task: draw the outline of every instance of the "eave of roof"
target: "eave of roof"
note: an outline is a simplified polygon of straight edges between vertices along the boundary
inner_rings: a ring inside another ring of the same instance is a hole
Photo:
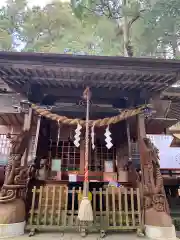
[[[166,129],[167,129],[173,125],[177,122],[177,119],[165,118],[152,117],[152,118],[147,119],[146,122],[146,133],[149,134],[164,134],[165,130]]]
[[[170,147],[180,147],[180,134],[173,134],[173,139],[170,145]]]
[[[51,63],[62,64],[60,63],[67,64],[78,65],[78,64],[82,65],[86,65],[88,66],[93,65],[104,66],[102,65],[111,66],[128,66],[132,67],[134,66],[141,67],[145,67],[149,68],[150,67],[156,69],[162,68],[166,71],[167,70],[163,68],[174,69],[179,70],[180,61],[178,60],[172,60],[149,58],[124,57],[95,56],[89,55],[80,55],[62,54],[46,53],[42,53],[16,52],[12,52],[0,51],[0,63],[3,62],[24,62],[22,63],[29,62],[34,62],[34,64],[38,63]]]
[[[118,88],[122,90],[133,91],[131,90],[145,91],[152,95],[152,93],[163,91],[177,81],[180,71],[180,61],[172,60],[151,59],[143,58],[112,57],[92,56],[82,56],[42,53],[28,53],[6,52],[0,52],[0,72],[2,79],[12,87],[18,86],[20,88],[28,83],[34,83],[49,87],[62,87],[66,86],[71,87],[83,87],[86,85],[97,88]]]
[[[6,126],[10,126],[15,127],[13,126],[18,126],[22,128],[22,127],[24,123],[24,114],[22,113],[0,113],[0,125]],[[36,126],[37,122],[37,117],[38,116],[34,115],[32,121],[32,125],[35,126]]]
[[[165,90],[167,91],[162,92],[161,97],[162,99],[167,100],[167,99],[173,101],[173,102],[177,102],[179,101],[180,103],[180,87],[171,87],[167,89]]]
[[[169,129],[170,133],[175,134],[176,134],[180,133],[180,122],[175,123],[177,124],[171,126]]]
[[[176,118],[177,120],[177,122],[180,122],[180,101],[173,102],[173,99],[172,102],[170,104],[169,109],[167,113],[167,116],[165,117],[172,118]],[[179,130],[177,128],[178,125],[173,125],[169,130],[170,130],[170,132]],[[180,123],[176,123],[178,124]]]

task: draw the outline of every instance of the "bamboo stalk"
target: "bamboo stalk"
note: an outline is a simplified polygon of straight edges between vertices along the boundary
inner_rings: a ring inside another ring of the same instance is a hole
[[[86,123],[85,142],[85,174],[83,188],[84,186],[83,193],[83,199],[82,199],[78,213],[78,217],[80,220],[81,221],[93,221],[93,214],[91,202],[88,200],[89,186],[89,182],[88,178],[89,172],[88,166],[89,150],[89,118],[90,92],[89,88],[86,88],[86,89],[84,92],[83,96],[86,101]]]
[[[125,215],[126,221],[126,226],[129,226],[129,218],[128,205],[128,196],[127,198],[128,192],[126,187],[124,191],[125,197],[124,195],[125,205],[125,213],[126,217]]]
[[[108,228],[110,224],[109,221],[109,190],[110,189],[106,188],[106,216],[107,220],[106,218],[107,222],[107,223]]]
[[[97,189],[93,188],[93,211],[94,219],[94,223],[96,223],[96,190]]]
[[[71,223],[73,227],[74,224],[74,209],[75,195],[75,187],[73,187],[72,192],[72,205],[71,212],[72,210],[71,215]]]
[[[113,221],[113,225],[115,228],[116,224],[116,215],[115,202],[115,194],[114,187],[110,188],[112,189],[112,209]]]
[[[132,219],[132,223],[134,227],[135,225],[135,216],[134,203],[134,192],[133,188],[130,189],[131,203],[131,207]]]
[[[85,137],[85,176],[83,190],[83,197],[88,197],[89,187],[88,174],[89,176],[88,171],[88,166],[89,150],[89,116],[90,100],[90,92],[89,88],[87,88],[84,93],[84,97],[86,100],[86,120]]]
[[[35,209],[34,210],[35,206],[36,191],[36,186],[34,186],[34,188],[32,190],[33,195],[32,200],[32,202],[30,214],[30,225],[33,225],[33,220]]]
[[[55,197],[56,191],[56,187],[54,184],[52,191],[53,191],[52,200],[51,212],[51,216],[50,225],[52,226],[54,222],[54,218],[55,204]]]
[[[58,210],[58,225],[60,225],[61,215],[61,211],[62,205],[61,207],[62,203],[62,195],[63,187],[61,186],[59,186],[59,197]]]
[[[38,205],[38,210],[37,221],[37,225],[41,224],[40,223],[41,216],[41,212],[42,198],[43,190],[44,190],[42,186],[40,186],[39,198]]]
[[[48,204],[49,192],[49,186],[46,186],[45,189],[45,205],[44,220],[44,225],[48,224],[47,223],[48,208]]]
[[[119,187],[118,191],[118,195],[119,205],[119,216],[120,226],[123,226],[122,212],[122,197],[121,190]]]

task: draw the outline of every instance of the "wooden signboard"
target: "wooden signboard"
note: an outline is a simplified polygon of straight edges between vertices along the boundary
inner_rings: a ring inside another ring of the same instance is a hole
[[[51,168],[51,170],[57,172],[61,171],[61,159],[52,159]]]
[[[69,182],[77,182],[77,175],[75,174],[69,174]]]
[[[106,182],[117,181],[117,174],[115,173],[104,173],[104,181]]]
[[[107,172],[112,173],[113,171],[113,161],[105,161],[105,172]]]
[[[57,180],[61,180],[62,176],[62,173],[61,172],[57,172],[56,179]]]

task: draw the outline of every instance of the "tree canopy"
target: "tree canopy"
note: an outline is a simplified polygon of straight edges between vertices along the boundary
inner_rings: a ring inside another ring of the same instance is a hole
[[[0,9],[0,50],[11,51],[26,51],[45,52],[68,53],[102,55],[123,55],[126,49],[128,56],[143,56],[171,58],[179,58],[180,32],[180,1],[178,0],[89,0],[73,0],[70,2],[53,1],[42,8],[38,6],[29,7],[26,0],[8,0],[6,5]]]

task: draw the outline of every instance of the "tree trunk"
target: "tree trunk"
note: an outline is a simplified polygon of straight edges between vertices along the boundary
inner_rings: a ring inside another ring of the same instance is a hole
[[[128,20],[128,17],[126,13],[126,9],[128,5],[128,0],[123,0],[122,9],[123,7],[123,16],[124,14],[123,19],[123,40],[124,52],[124,56],[127,57],[132,57],[133,55],[133,50],[131,45],[130,34],[130,28]]]
[[[175,59],[180,56],[180,53],[179,48],[177,42],[177,40],[176,36],[173,36],[172,43],[171,43],[173,54],[173,58]]]

